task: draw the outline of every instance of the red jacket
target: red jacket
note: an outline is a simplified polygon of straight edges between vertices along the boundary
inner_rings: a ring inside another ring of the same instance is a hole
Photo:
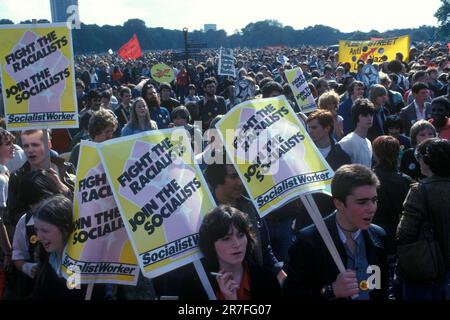
[[[184,70],[179,72],[176,78],[176,84],[179,86],[184,86],[188,85],[189,81],[188,80],[188,75],[187,71]]]

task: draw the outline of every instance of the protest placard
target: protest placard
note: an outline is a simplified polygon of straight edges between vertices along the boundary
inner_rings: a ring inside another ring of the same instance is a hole
[[[220,50],[219,63],[218,71],[218,75],[230,76],[234,78],[236,77],[235,62],[235,60],[232,49],[221,48]]]
[[[225,146],[228,156],[232,160],[253,203],[262,217],[303,193],[315,191],[324,189],[332,178],[333,172],[316,147],[292,109],[284,96],[279,97],[247,101],[231,109],[216,126]]]
[[[109,184],[99,156],[96,143],[83,140],[80,146],[80,154],[77,169],[77,175],[74,197],[74,219],[75,231],[70,235],[68,244],[63,256],[61,268],[64,276],[68,278],[77,272],[81,283],[95,283],[136,284],[139,272],[139,267],[133,250]]]
[[[234,92],[234,104],[238,104],[249,99],[253,98],[255,95],[256,90],[254,82],[246,78],[241,78],[235,81]]]
[[[308,113],[314,111],[317,107],[307,82],[300,67],[293,69],[289,69],[284,71],[287,80],[289,84],[295,98],[298,106],[301,112]]]
[[[71,32],[66,23],[56,23],[54,24],[15,25],[0,25],[0,37],[2,41],[0,48],[0,61],[2,85],[2,92],[5,105],[6,121],[8,130],[16,130],[46,128],[71,128],[78,127],[78,111],[75,86],[75,78]]]
[[[397,51],[398,52],[402,53],[405,61],[409,60],[409,54],[410,40],[408,35],[391,38],[387,38],[379,40],[356,41],[346,40],[339,40],[339,62],[343,63],[347,62],[351,64],[351,71],[357,71],[357,64],[359,60],[365,62],[369,59],[372,59],[374,63],[380,64],[385,61],[395,60]]]
[[[165,64],[162,63],[154,65],[151,69],[151,75],[153,79],[159,83],[168,83],[172,82],[175,78],[173,69],[169,66]]]
[[[101,147],[101,158],[115,198],[141,269],[145,276],[152,278],[199,259],[201,255],[198,246],[198,231],[204,215],[215,207],[215,202],[198,167],[194,162],[190,141],[184,129],[170,129],[146,132],[104,142]]]
[[[284,96],[279,97],[248,101],[233,108],[216,126],[226,149],[227,154],[232,161],[252,201],[262,218],[277,208],[296,198],[300,198],[312,220],[316,225],[336,265],[341,273],[345,270],[344,265],[314,200],[308,192],[328,192],[334,173],[305,130]]]

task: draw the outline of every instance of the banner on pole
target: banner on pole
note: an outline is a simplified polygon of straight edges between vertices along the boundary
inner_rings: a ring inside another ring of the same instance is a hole
[[[232,49],[221,48],[220,51],[219,64],[218,71],[218,75],[229,76],[236,78],[235,61],[235,60]]]
[[[217,123],[216,127],[224,143],[228,156],[232,161],[253,203],[262,217],[304,193],[322,190],[329,184],[333,176],[333,171],[316,147],[284,96],[247,101],[233,108]]]
[[[195,162],[189,139],[184,129],[176,128],[147,132],[104,142],[101,147],[101,158],[127,231],[143,274],[148,277],[152,278],[199,259],[201,254],[198,248],[198,231],[204,215],[216,206],[203,175]]]
[[[409,59],[410,40],[409,35],[392,38],[387,38],[379,40],[356,41],[346,40],[339,40],[339,62],[345,63],[346,62],[351,63],[351,71],[357,71],[357,64],[359,60],[365,62],[369,59],[372,59],[374,63],[380,64],[385,61],[395,60],[397,51],[398,52],[402,53],[405,61]]]
[[[7,130],[41,129],[46,128],[71,128],[78,127],[78,109],[76,96],[72,41],[71,32],[66,23],[56,23],[52,24],[16,25],[0,25],[0,38],[2,42],[0,49],[0,61],[3,99],[5,104]]]
[[[172,82],[175,78],[174,72],[172,68],[166,64],[160,63],[155,65],[151,68],[151,75],[153,79],[159,83],[168,83]]]
[[[77,170],[77,177],[74,198],[74,219],[75,230],[69,238],[69,242],[64,253],[61,267],[64,276],[67,278],[77,273],[82,284],[87,283],[110,283],[135,285],[138,279],[139,269],[136,258],[115,201],[97,150],[98,144],[82,140],[80,147],[80,155]]]
[[[296,100],[298,106],[301,112],[308,113],[314,111],[317,107],[314,99],[301,69],[302,68],[296,68],[294,69],[285,70],[285,75],[288,82]]]

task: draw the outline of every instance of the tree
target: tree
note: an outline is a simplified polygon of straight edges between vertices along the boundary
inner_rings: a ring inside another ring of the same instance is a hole
[[[8,19],[0,19],[0,25],[3,24],[14,24],[14,22]]]
[[[434,16],[437,18],[440,25],[444,25],[449,23],[450,15],[450,1],[448,0],[441,0],[442,4],[440,8],[437,11]]]
[[[442,37],[447,39],[447,41],[450,41],[450,1],[448,0],[441,0],[442,4],[440,8],[437,11],[434,16],[436,17],[440,25],[438,30],[437,30],[436,34],[438,37]]]
[[[207,48],[217,48],[221,46],[229,48],[245,47],[258,48],[266,46],[279,46],[319,45],[326,46],[335,44],[340,40],[366,40],[373,36],[382,38],[393,37],[409,34],[413,41],[444,41],[449,36],[450,32],[437,34],[437,27],[423,26],[413,29],[394,29],[381,33],[376,30],[365,32],[358,31],[345,33],[331,27],[322,25],[309,26],[301,30],[296,30],[290,26],[284,26],[276,20],[265,20],[250,23],[240,31],[236,30],[233,34],[229,35],[223,30],[203,32],[199,30],[189,31],[189,41],[193,43],[207,43]],[[81,29],[72,31],[74,48],[76,54],[92,52],[104,52],[111,48],[115,51],[136,33],[142,49],[146,50],[175,49],[184,49],[184,39],[182,30],[170,30],[162,28],[147,28],[145,22],[139,19],[130,19],[121,26],[104,25],[104,26],[82,24]],[[32,23],[28,19],[27,23]]]
[[[147,28],[144,21],[139,19],[130,19],[126,21],[123,26],[125,29],[132,30],[135,32],[137,31],[141,31],[147,29]]]

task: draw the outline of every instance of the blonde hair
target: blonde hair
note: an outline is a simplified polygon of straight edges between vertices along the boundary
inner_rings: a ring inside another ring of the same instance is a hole
[[[331,90],[324,93],[319,97],[318,104],[319,109],[323,109],[328,110],[327,106],[331,104],[335,104],[337,107],[339,104],[339,95],[333,90]]]

